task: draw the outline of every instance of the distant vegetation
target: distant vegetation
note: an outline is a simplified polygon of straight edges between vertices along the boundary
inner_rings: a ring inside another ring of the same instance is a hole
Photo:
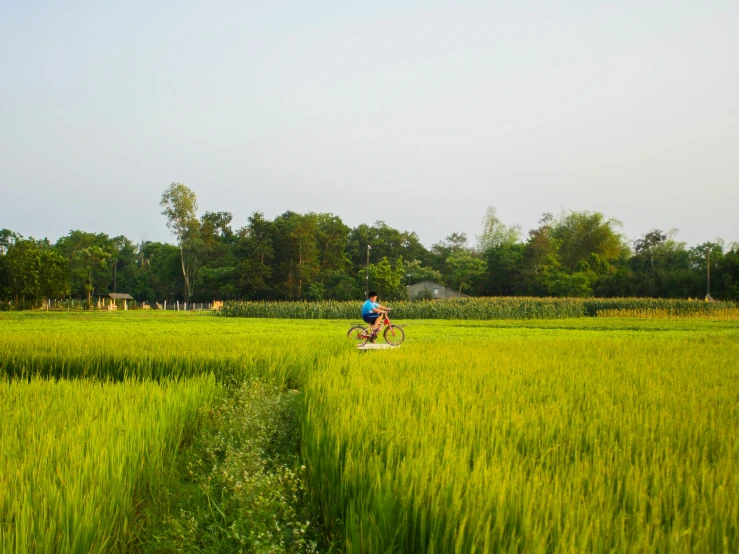
[[[739,300],[739,248],[735,243],[727,246],[719,239],[691,247],[677,240],[675,231],[652,230],[630,244],[619,231],[620,223],[597,212],[564,212],[558,215],[543,214],[539,226],[524,235],[519,227],[502,224],[493,208],[486,213],[479,236],[472,242],[463,233],[455,233],[427,249],[414,232],[397,230],[380,221],[351,228],[338,216],[325,213],[300,214],[288,211],[270,221],[256,211],[241,228],[234,229],[230,212],[208,212],[198,217],[196,195],[184,185],[174,184],[163,193],[161,207],[176,244],[145,241],[138,245],[122,235],[117,237],[74,230],[54,242],[23,237],[7,229],[0,230],[0,308],[34,307],[44,298],[73,298],[89,300],[94,293],[127,292],[139,302],[237,300],[347,300],[365,297],[367,249],[370,245],[370,287],[379,290],[383,299],[400,300],[407,296],[406,284],[430,280],[476,296],[624,297],[704,298],[710,261],[711,295],[717,299]]]
[[[692,318],[739,319],[739,309],[734,302],[708,302],[673,299],[627,298],[543,298],[521,297],[485,297],[453,299],[442,301],[398,301],[393,304],[391,318],[411,319],[483,320],[498,319],[553,319],[589,317]],[[249,301],[243,302],[227,302],[220,312],[220,316],[231,317],[311,319],[356,319],[359,313],[357,303],[332,301],[312,302],[284,302]]]

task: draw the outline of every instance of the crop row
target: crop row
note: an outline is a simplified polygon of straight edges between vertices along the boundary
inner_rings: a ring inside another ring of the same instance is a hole
[[[75,552],[95,553],[127,551],[136,537],[135,504],[137,494],[149,487],[155,487],[165,467],[172,462],[185,436],[192,431],[199,411],[210,404],[216,389],[213,377],[201,377],[185,381],[163,383],[127,381],[120,383],[102,383],[89,380],[50,380],[34,378],[29,381],[0,379],[0,552]]]
[[[734,303],[696,301],[676,299],[626,298],[545,298],[523,297],[485,297],[476,298],[452,299],[440,301],[401,301],[392,303],[393,317],[400,319],[446,319],[469,320],[518,319],[549,319],[595,317],[601,312],[614,310],[631,311],[658,310],[662,313],[676,316],[693,315],[699,316],[737,307]],[[238,301],[226,303],[220,312],[220,316],[229,317],[303,319],[358,319],[360,310],[358,302],[321,301],[317,302]]]
[[[600,310],[596,313],[598,318],[621,318],[644,319],[710,319],[735,321],[739,320],[739,308],[726,307],[714,309],[706,312],[676,311],[662,308],[636,309],[630,309],[624,308]]]
[[[305,391],[303,414],[303,446],[312,491],[325,519],[344,540],[344,552],[726,552],[739,552],[739,423],[737,345],[735,338],[686,341],[684,336],[638,331],[639,339],[599,332],[486,333],[487,339],[423,344],[423,348],[404,347],[378,356],[336,358],[315,374]]]
[[[283,322],[264,322],[258,325],[240,320],[225,320],[204,315],[173,317],[156,314],[144,317],[102,313],[84,319],[66,314],[36,315],[3,323],[5,333],[0,333],[0,377],[89,378],[120,381],[129,378],[158,380],[187,378],[212,373],[218,381],[256,377],[292,387],[300,386],[316,360],[331,355],[341,343],[342,333],[333,332],[333,336],[315,340],[314,330],[308,326],[295,327]]]

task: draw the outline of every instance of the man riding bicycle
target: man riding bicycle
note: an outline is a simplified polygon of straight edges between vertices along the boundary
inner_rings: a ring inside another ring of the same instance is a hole
[[[371,325],[371,330],[373,335],[377,335],[382,322],[381,316],[389,311],[391,309],[381,305],[377,302],[378,298],[378,294],[373,291],[369,293],[368,298],[364,304],[363,304],[361,312],[363,321]]]

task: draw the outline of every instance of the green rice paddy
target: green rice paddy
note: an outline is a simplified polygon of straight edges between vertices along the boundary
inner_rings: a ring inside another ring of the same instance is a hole
[[[175,461],[213,399],[234,380],[258,379],[284,389],[297,389],[303,475],[329,545],[343,552],[739,552],[739,325],[736,321],[598,318],[484,321],[407,320],[405,345],[392,351],[357,352],[343,335],[353,321],[219,318],[204,315],[131,312],[90,314],[22,314],[0,317],[0,552],[124,552],[136,546],[146,492]]]

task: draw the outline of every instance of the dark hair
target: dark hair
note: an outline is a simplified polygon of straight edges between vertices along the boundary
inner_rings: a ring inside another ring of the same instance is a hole
[[[373,291],[370,291],[368,295],[368,298],[376,297],[378,296],[377,292]]]

